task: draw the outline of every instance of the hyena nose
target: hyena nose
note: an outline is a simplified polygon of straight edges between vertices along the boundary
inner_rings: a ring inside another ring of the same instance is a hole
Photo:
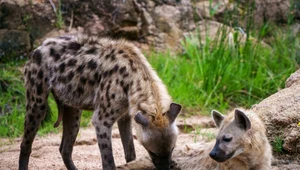
[[[213,151],[211,151],[209,155],[212,159],[216,159],[217,153],[217,151],[216,153],[213,149]]]

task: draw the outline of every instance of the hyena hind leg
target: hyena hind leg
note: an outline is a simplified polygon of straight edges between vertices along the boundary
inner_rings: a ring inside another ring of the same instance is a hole
[[[74,144],[79,130],[80,124],[81,110],[77,109],[64,105],[61,104],[61,107],[59,107],[59,111],[62,115],[63,127],[63,135],[61,143],[59,150],[63,159],[64,163],[68,170],[75,170],[77,169],[73,162],[72,157],[73,146]]]
[[[127,114],[122,117],[122,118],[118,120],[118,125],[119,131],[121,138],[122,144],[124,149],[125,157],[127,163],[132,161],[135,160],[136,157],[134,145],[132,131],[131,122],[131,118],[129,114],[127,112]]]
[[[29,159],[31,152],[32,148],[32,144],[33,142],[39,127],[41,123],[44,119],[47,113],[49,113],[48,103],[47,102],[47,98],[48,94],[43,94],[39,95],[35,94],[32,90],[33,89],[28,90],[27,88],[26,95],[26,114],[24,126],[24,133],[22,142],[20,147],[19,164],[19,170],[27,170],[28,168]]]

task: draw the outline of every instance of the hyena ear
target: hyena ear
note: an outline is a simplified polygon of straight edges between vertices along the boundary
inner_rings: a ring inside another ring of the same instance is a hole
[[[215,110],[212,110],[211,115],[215,123],[215,125],[219,128],[220,127],[223,120],[224,120],[225,116],[224,116],[219,112]]]
[[[147,127],[149,124],[149,120],[143,115],[141,111],[139,111],[134,118],[135,121],[139,124],[145,127]]]
[[[244,112],[238,109],[235,109],[235,120],[234,120],[240,128],[241,128],[246,131],[250,129],[251,127],[251,123],[249,119]]]
[[[172,123],[173,123],[180,112],[182,107],[181,105],[175,103],[171,103],[169,112],[166,113],[167,116],[171,124]]]

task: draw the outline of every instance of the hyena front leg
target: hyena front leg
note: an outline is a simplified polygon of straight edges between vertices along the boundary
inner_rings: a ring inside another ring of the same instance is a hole
[[[96,130],[98,145],[99,148],[101,153],[102,165],[103,170],[114,170],[116,169],[114,159],[113,157],[112,146],[111,136],[112,132],[112,126],[114,122],[115,118],[104,115],[110,114],[105,112],[100,112],[100,109],[97,109],[93,114],[92,122]]]
[[[28,88],[26,92],[26,102],[27,100],[26,109],[26,114],[24,126],[24,133],[22,142],[20,147],[19,164],[19,170],[27,170],[28,168],[29,159],[31,152],[32,148],[32,144],[39,127],[46,114],[49,110],[48,109],[47,98],[47,94],[40,94],[40,89],[38,90],[38,94],[32,89]],[[37,86],[37,87],[42,88],[42,86],[38,85]]]
[[[68,170],[75,170],[77,169],[74,164],[72,158],[73,145],[74,145],[79,129],[80,124],[81,110],[76,109],[65,105],[61,105],[59,112],[63,113],[62,114],[63,128],[63,135],[61,143],[59,150],[63,159],[64,163]]]
[[[129,162],[135,160],[136,156],[135,151],[133,140],[132,130],[131,123],[131,118],[129,114],[127,112],[122,118],[118,120],[118,126],[120,135],[124,150],[126,162],[128,163]]]

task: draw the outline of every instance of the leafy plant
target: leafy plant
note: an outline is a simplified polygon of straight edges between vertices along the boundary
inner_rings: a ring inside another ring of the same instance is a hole
[[[274,151],[277,152],[282,153],[283,151],[283,144],[284,142],[282,138],[278,136],[275,136],[275,139],[272,144],[273,148]]]

